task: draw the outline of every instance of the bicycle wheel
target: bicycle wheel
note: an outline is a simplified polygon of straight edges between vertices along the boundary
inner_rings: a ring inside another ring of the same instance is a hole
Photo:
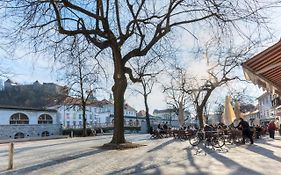
[[[224,146],[225,144],[225,140],[224,136],[220,135],[216,135],[218,136],[213,136],[211,140],[211,145],[216,148],[220,148]]]
[[[193,146],[197,146],[200,142],[201,140],[198,135],[194,135],[189,138],[189,143]]]

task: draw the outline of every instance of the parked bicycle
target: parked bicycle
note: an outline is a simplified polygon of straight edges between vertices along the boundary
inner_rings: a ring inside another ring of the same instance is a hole
[[[225,139],[223,133],[220,133],[216,131],[208,131],[198,130],[197,133],[190,137],[189,141],[192,146],[196,146],[200,144],[202,142],[207,146],[211,145],[212,146],[216,148],[222,148],[225,144]]]

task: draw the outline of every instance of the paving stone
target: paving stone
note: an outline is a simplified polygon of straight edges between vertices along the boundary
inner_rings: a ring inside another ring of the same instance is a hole
[[[278,135],[274,141],[266,137],[257,141],[253,146],[249,144],[237,146],[227,145],[221,150],[215,150],[203,146],[198,149],[192,146],[186,141],[184,142],[169,138],[154,140],[149,139],[149,135],[143,134],[130,134],[126,136],[127,140],[147,145],[139,148],[124,150],[103,150],[98,147],[109,142],[112,136],[109,135],[103,136],[80,138],[72,138],[52,140],[46,140],[27,142],[19,142],[15,144],[14,169],[6,172],[7,164],[7,154],[8,144],[0,144],[0,174],[14,174],[43,175],[47,174],[72,175],[80,174],[99,175],[133,174],[186,175],[205,175],[203,174],[212,175],[240,175],[260,175],[281,174],[280,168],[281,164],[281,140]]]

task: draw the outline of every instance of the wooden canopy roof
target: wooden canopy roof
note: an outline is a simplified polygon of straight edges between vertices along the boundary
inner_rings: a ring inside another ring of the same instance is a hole
[[[277,43],[258,54],[253,57],[242,64],[244,72],[245,78],[248,80],[250,80],[255,84],[259,86],[268,91],[272,92],[273,94],[277,93],[277,94],[281,95],[281,41],[277,42]]]

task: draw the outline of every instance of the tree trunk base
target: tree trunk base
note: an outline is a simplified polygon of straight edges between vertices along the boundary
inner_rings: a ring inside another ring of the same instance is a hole
[[[105,144],[100,148],[112,150],[117,150],[115,149],[120,150],[129,149],[136,148],[144,146],[145,146],[147,145],[133,143],[131,142],[128,142],[120,144],[112,143],[107,143]]]

